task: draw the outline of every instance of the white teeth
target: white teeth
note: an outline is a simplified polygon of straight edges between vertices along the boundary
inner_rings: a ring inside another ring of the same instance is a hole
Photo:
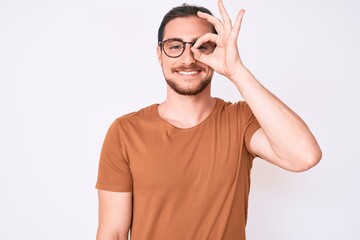
[[[182,75],[194,75],[198,73],[200,71],[192,71],[188,72],[184,71],[179,71],[178,73]]]

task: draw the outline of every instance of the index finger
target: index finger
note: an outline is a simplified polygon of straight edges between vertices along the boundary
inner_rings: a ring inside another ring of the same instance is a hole
[[[223,23],[218,19],[211,15],[210,14],[199,11],[197,13],[198,17],[199,17],[206,20],[215,27],[215,28],[219,35],[220,34],[223,32]]]

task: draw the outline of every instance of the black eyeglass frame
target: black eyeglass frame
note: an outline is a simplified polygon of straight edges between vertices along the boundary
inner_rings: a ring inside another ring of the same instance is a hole
[[[191,48],[194,45],[197,40],[196,38],[194,41],[190,42],[186,42],[179,38],[170,38],[163,41],[158,42],[158,43],[161,47],[161,48],[168,57],[173,58],[177,58],[181,56],[184,52],[186,48],[186,44],[189,44]],[[164,49],[164,44],[168,41],[177,41],[182,42],[183,47],[182,51],[179,55],[175,56],[170,56]],[[214,50],[216,48],[216,44],[215,43],[212,47],[213,47]]]

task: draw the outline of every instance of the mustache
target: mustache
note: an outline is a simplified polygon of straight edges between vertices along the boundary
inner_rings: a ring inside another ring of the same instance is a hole
[[[199,64],[194,63],[193,64],[187,65],[182,65],[172,68],[172,72],[183,71],[194,71],[196,70],[205,71],[204,67],[197,65]]]

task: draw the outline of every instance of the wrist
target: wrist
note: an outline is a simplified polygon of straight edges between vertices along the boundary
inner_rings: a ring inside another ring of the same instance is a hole
[[[232,82],[237,83],[235,82],[239,82],[243,79],[246,78],[250,75],[251,75],[249,71],[244,65],[240,64],[232,71],[232,73],[227,76]]]

